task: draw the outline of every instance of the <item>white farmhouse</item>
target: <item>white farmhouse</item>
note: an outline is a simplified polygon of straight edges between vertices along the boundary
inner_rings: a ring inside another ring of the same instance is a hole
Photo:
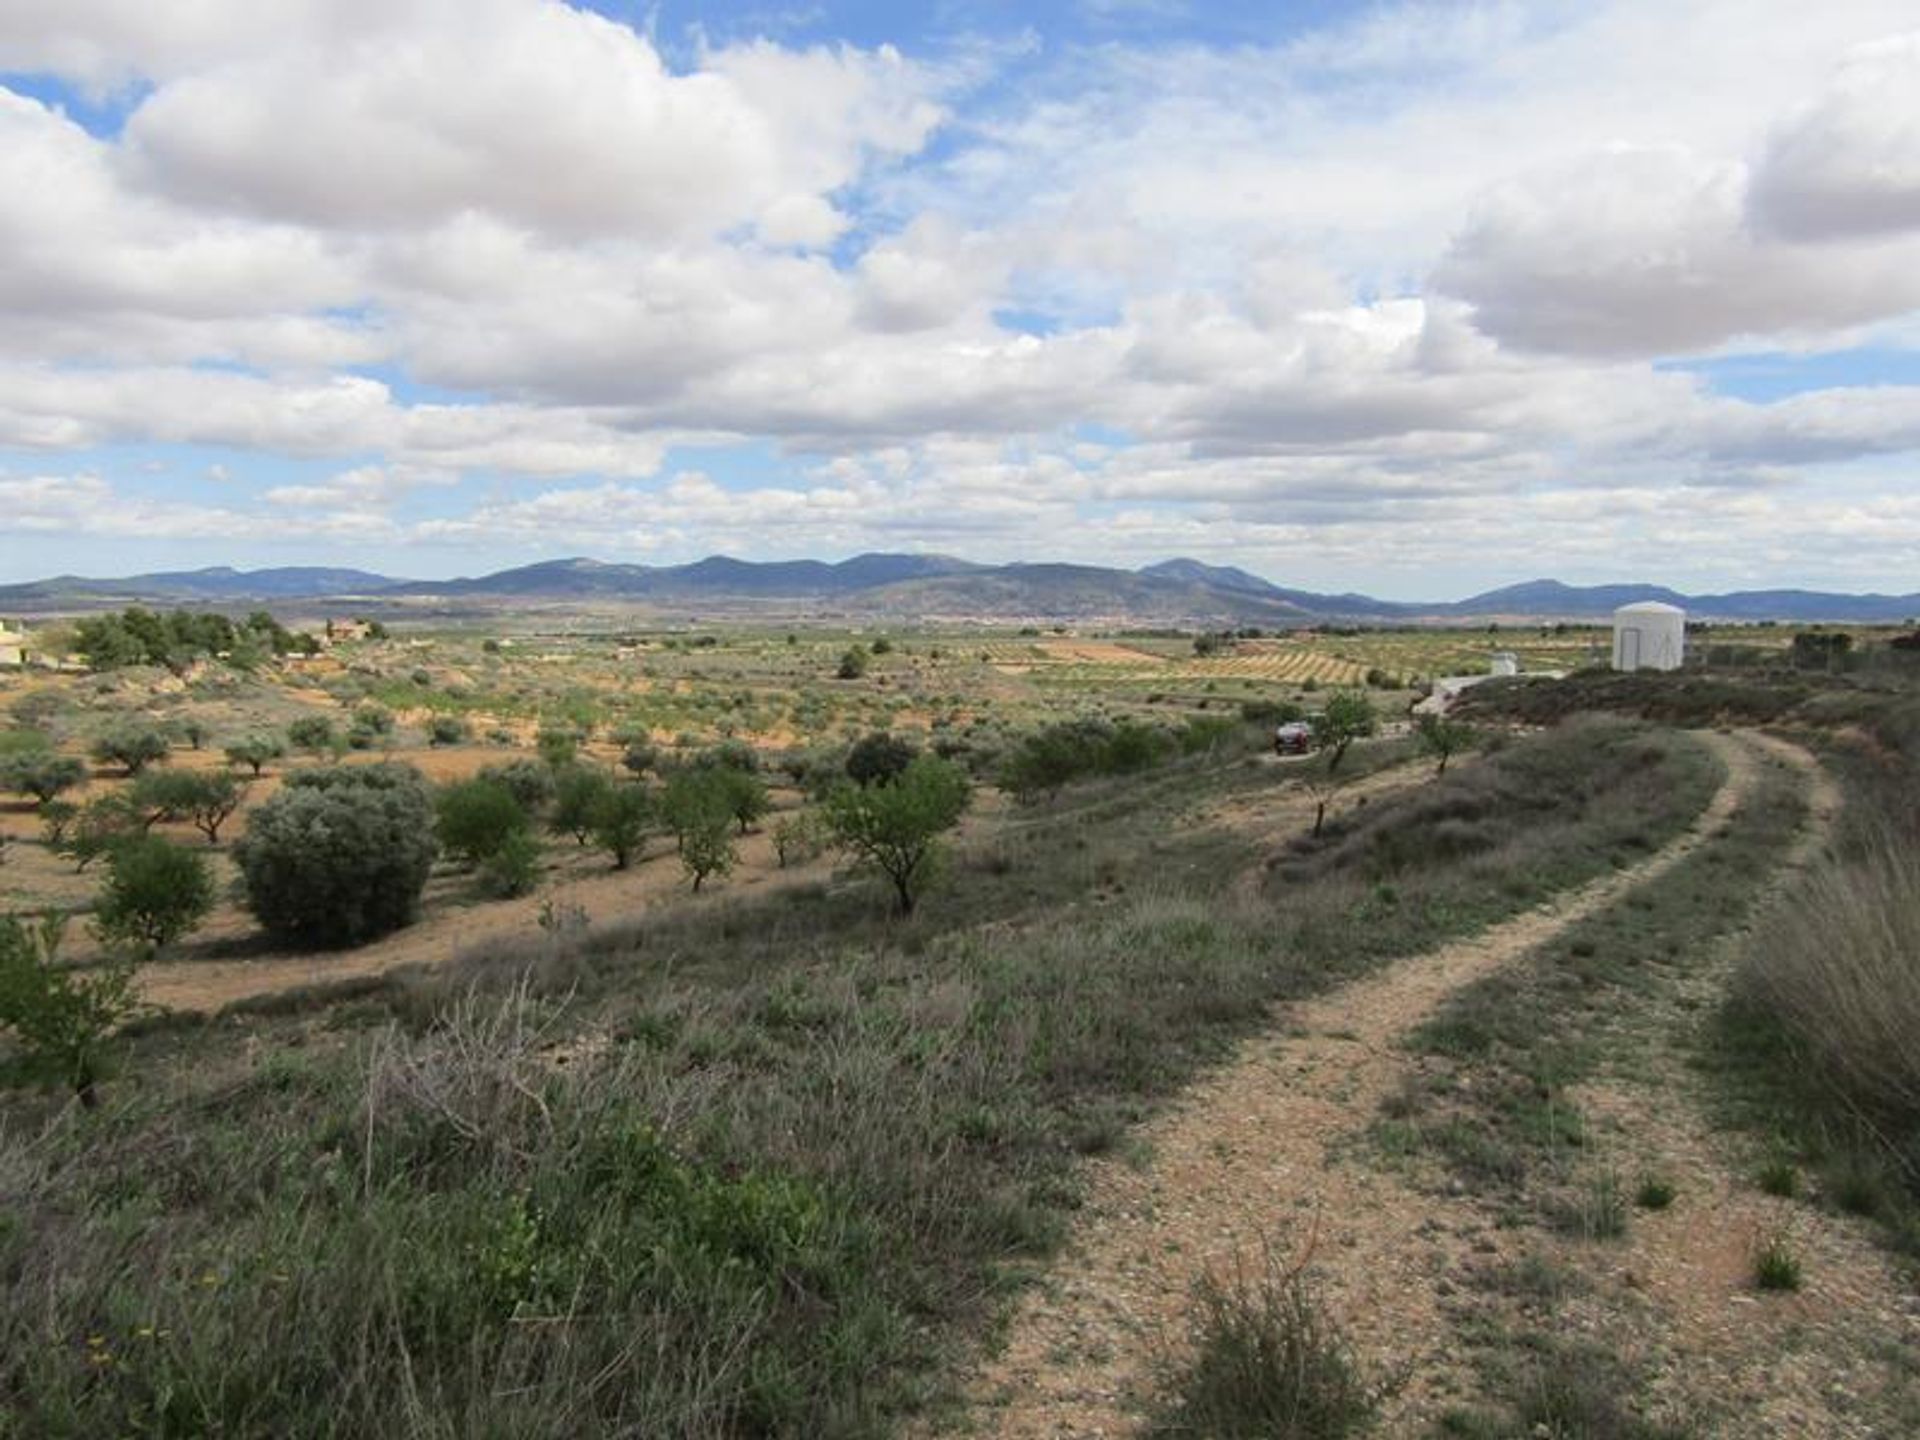
[[[13,629],[6,620],[0,618],[0,666],[17,667],[25,665],[27,656],[27,636],[21,631]]]

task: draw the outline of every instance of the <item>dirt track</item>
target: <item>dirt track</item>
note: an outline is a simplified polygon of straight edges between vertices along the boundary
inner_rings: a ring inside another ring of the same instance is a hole
[[[1288,1012],[1286,1032],[1251,1041],[1237,1061],[1200,1082],[1143,1136],[1153,1158],[1145,1170],[1114,1161],[1098,1163],[1078,1232],[1053,1274],[1015,1313],[1004,1348],[971,1383],[976,1432],[1012,1437],[1109,1436],[1132,1431],[1200,1273],[1227,1274],[1280,1236],[1312,1243],[1314,1273],[1363,1357],[1409,1377],[1392,1401],[1385,1432],[1402,1434],[1433,1415],[1458,1360],[1440,1304],[1447,1280],[1473,1252],[1497,1248],[1486,1219],[1467,1205],[1449,1206],[1351,1149],[1410,1062],[1395,1045],[1453,991],[1508,963],[1663,872],[1710,839],[1753,787],[1765,742],[1713,738],[1728,767],[1728,780],[1687,833],[1650,858],[1470,939],[1427,953]]]

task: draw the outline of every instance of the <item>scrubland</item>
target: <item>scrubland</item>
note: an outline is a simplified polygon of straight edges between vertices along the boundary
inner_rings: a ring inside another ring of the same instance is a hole
[[[1631,1202],[1667,1161],[1605,1144],[1611,1067],[1677,1044],[1714,1135],[1816,1177],[1796,1205],[1862,1213],[1889,1247],[1912,1246],[1920,1109],[1915,1071],[1914,714],[1903,680],[1737,673],[1492,691],[1476,716],[1476,750],[1440,777],[1403,726],[1360,742],[1339,769],[1264,753],[1273,706],[1320,707],[1335,683],[1366,689],[1391,723],[1416,665],[1328,641],[1310,668],[1274,644],[1218,660],[1163,638],[795,632],[729,636],[420,634],[344,647],[318,663],[7,680],[5,750],[77,755],[126,718],[204,728],[203,749],[178,739],[162,767],[215,770],[234,740],[325,717],[338,742],[268,760],[218,845],[171,819],[155,831],[208,858],[221,894],[207,922],[137,968],[152,1007],[110,1039],[96,1106],[30,1080],[0,1038],[0,1290],[0,1434],[859,1435],[995,1425],[968,1377],[1019,1296],[1071,1258],[1099,1167],[1151,1166],[1154,1119],[1310,996],[1320,1001],[1641,864],[1688,831],[1729,776],[1714,724],[1773,725],[1811,745],[1847,801],[1831,838],[1782,870],[1811,824],[1802,771],[1769,767],[1687,858],[1513,965],[1461,989],[1407,1039],[1408,1077],[1381,1114],[1355,1116],[1353,1144],[1430,1195],[1433,1215],[1482,1204],[1510,1230],[1583,1246],[1638,1227]],[[505,763],[587,767],[664,800],[674,776],[716,766],[744,751],[771,807],[725,828],[737,858],[698,892],[664,819],[628,865],[556,825],[546,799],[518,896],[488,899],[480,865],[437,864],[412,923],[364,946],[290,951],[259,928],[235,887],[234,839],[300,768],[406,762],[443,787]],[[1345,1316],[1285,1267],[1236,1287],[1199,1274],[1194,1327],[1138,1416],[1168,1433],[1276,1433],[1273,1407],[1303,1402],[1271,1369],[1332,1387],[1344,1434],[1392,1415],[1390,1357],[1344,1348]],[[1498,1298],[1454,1306],[1462,1366],[1418,1419],[1448,1433],[1691,1433],[1723,1423],[1688,1387],[1651,1374],[1596,1320],[1572,1361],[1527,1287],[1501,1279]],[[902,915],[889,885],[809,828],[861,735],[886,730],[966,774],[974,793]],[[46,845],[40,815],[13,802],[0,881],[10,911],[78,910],[61,963],[81,974],[114,961],[85,919],[100,878]],[[99,765],[68,796],[81,803],[136,784]],[[1605,1379],[1574,1395],[1543,1393],[1547,1376],[1582,1367]],[[865,673],[837,678],[855,644]]]

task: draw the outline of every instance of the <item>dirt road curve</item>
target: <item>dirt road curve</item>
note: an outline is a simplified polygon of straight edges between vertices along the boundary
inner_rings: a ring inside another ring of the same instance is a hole
[[[1286,1031],[1251,1042],[1237,1062],[1201,1081],[1144,1135],[1154,1159],[1144,1171],[1116,1161],[1098,1164],[1078,1233],[1050,1279],[1016,1313],[1005,1348],[971,1384],[976,1432],[1008,1437],[1113,1436],[1133,1430],[1155,1358],[1178,1327],[1196,1277],[1205,1269],[1227,1270],[1281,1233],[1315,1236],[1315,1266],[1330,1305],[1348,1326],[1362,1355],[1389,1356],[1413,1376],[1395,1404],[1402,1413],[1422,1405],[1421,1375],[1438,1365],[1447,1335],[1433,1283],[1469,1242],[1466,1235],[1436,1231],[1434,1200],[1374,1166],[1342,1160],[1340,1146],[1367,1126],[1408,1062],[1394,1044],[1456,989],[1523,955],[1557,932],[1673,866],[1715,832],[1749,791],[1759,762],[1752,745],[1715,737],[1729,777],[1690,831],[1651,857],[1467,940],[1418,956],[1289,1012]]]

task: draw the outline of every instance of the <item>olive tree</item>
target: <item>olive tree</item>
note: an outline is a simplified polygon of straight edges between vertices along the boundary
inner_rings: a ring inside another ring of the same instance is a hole
[[[410,765],[387,763],[302,770],[289,775],[284,788],[251,814],[247,831],[234,848],[248,905],[270,934],[284,943],[300,945],[357,945],[412,921],[436,854],[433,802],[424,778]]]
[[[85,764],[77,759],[42,751],[29,752],[0,759],[0,790],[31,796],[44,806],[63,792],[83,782],[87,774]]]
[[[285,755],[285,746],[277,737],[253,733],[225,746],[225,757],[230,764],[247,766],[255,777],[259,776],[267,764]]]
[[[970,800],[971,783],[964,769],[952,762],[929,754],[915,758],[891,784],[868,786],[843,785],[829,795],[824,805],[825,824],[839,845],[886,876],[893,886],[901,915],[910,914],[934,867],[940,836],[957,825]]]
[[[221,826],[236,811],[244,796],[244,787],[232,774],[224,771],[168,771],[143,774],[132,788],[131,803],[142,816],[143,829],[159,821],[187,820],[207,836],[209,844],[217,844]]]
[[[90,752],[97,763],[120,766],[129,777],[136,777],[152,763],[164,759],[170,748],[166,735],[158,729],[150,726],[129,725],[115,728],[95,741]]]

